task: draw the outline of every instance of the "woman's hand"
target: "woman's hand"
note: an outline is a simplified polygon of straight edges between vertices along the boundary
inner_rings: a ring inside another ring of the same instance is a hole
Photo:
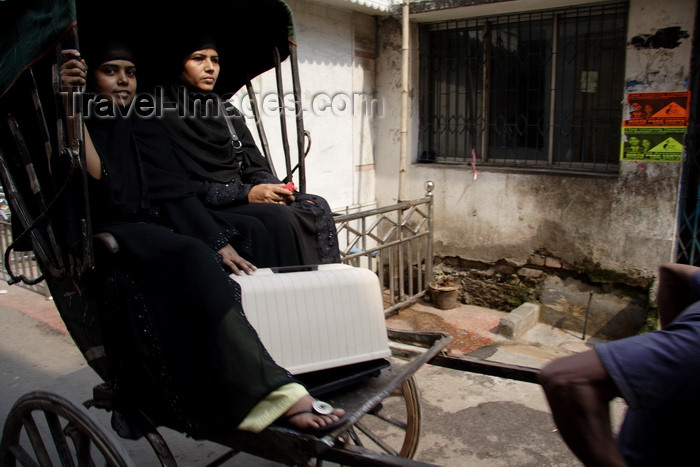
[[[80,54],[77,50],[71,49],[65,49],[61,51],[63,63],[60,68],[59,72],[61,79],[62,90],[66,92],[76,90],[78,87],[81,92],[86,84],[87,70],[87,66],[84,60],[80,58]]]
[[[257,268],[251,263],[240,256],[230,244],[227,244],[217,252],[223,257],[223,264],[231,270],[236,275],[243,275],[243,273],[249,275],[254,273]]]
[[[77,152],[79,144],[77,122],[74,117],[76,115],[73,108],[74,103],[69,93],[83,91],[86,83],[87,71],[87,66],[84,60],[80,58],[80,52],[74,49],[64,49],[61,52],[63,62],[59,70],[62,91],[67,93],[63,95],[67,122],[67,133],[68,139],[71,143],[71,149]],[[82,124],[84,135],[85,153],[86,157],[87,171],[94,179],[101,179],[102,173],[101,160],[92,141],[89,133],[86,127]]]
[[[248,201],[251,203],[267,203],[286,204],[291,203],[294,199],[293,192],[285,188],[284,189],[285,184],[260,184],[252,187],[249,192],[248,197]]]

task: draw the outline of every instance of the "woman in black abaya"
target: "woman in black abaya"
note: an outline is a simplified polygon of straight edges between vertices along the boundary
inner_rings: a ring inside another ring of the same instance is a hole
[[[102,48],[90,61],[98,66],[91,73],[97,95],[117,111],[112,117],[87,116],[85,135],[87,168],[91,178],[91,204],[94,232],[110,232],[119,243],[119,252],[97,257],[96,269],[102,300],[101,316],[105,330],[105,346],[113,371],[117,408],[138,407],[154,421],[199,437],[236,428],[258,432],[283,415],[298,429],[318,429],[338,421],[344,412],[337,408],[327,415],[311,411],[313,400],[304,387],[272,360],[244,315],[240,300],[240,289],[223,266],[252,273],[253,266],[238,255],[228,242],[238,235],[233,229],[222,229],[197,198],[183,191],[186,178],[180,167],[157,154],[163,148],[169,148],[167,137],[158,127],[135,116],[121,117],[119,112],[130,105],[136,89],[135,63],[128,49],[118,43]],[[85,84],[86,63],[76,57],[65,62],[61,70],[63,87]]]
[[[270,247],[277,256],[279,265],[315,264],[340,262],[335,223],[327,202],[319,196],[296,193],[288,189],[271,172],[267,162],[260,152],[240,112],[213,93],[219,71],[219,60],[215,42],[209,37],[203,37],[181,48],[182,56],[177,57],[175,82],[166,89],[162,125],[170,136],[174,152],[181,165],[190,176],[192,189],[207,206],[218,211],[231,212],[262,221],[272,239]],[[291,240],[294,247],[288,247]]]

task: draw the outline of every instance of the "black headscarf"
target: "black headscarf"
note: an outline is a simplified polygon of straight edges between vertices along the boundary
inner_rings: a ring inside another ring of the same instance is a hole
[[[120,39],[113,37],[104,37],[91,42],[81,50],[82,56],[85,60],[88,66],[89,78],[91,78],[95,70],[103,63],[114,60],[128,60],[135,64],[137,60],[133,50],[128,43]],[[88,78],[87,87],[88,92],[94,91],[94,84],[93,80]]]
[[[191,36],[182,36],[176,43],[176,52],[175,57],[180,60],[180,65],[182,65],[187,57],[192,53],[199,50],[210,49],[218,50],[219,48],[216,39],[211,34],[205,33],[197,34]]]
[[[232,144],[232,136],[224,116],[224,105],[216,94],[204,94],[200,91],[191,89],[183,80],[179,79],[168,90],[168,102],[176,108],[165,111],[163,122],[172,142],[177,156],[185,170],[200,179],[223,183],[228,183],[239,175],[239,158]]]
[[[171,52],[164,62],[166,66],[165,74],[161,69],[161,79],[164,75],[166,81],[172,84],[175,77],[179,77],[182,73],[184,64],[190,54],[198,50],[211,49],[218,50],[218,45],[216,39],[211,35],[207,33],[198,33],[194,33],[185,35],[179,35],[174,38],[170,48]]]
[[[205,93],[188,85],[181,77],[185,59],[194,51],[206,49],[218,50],[216,40],[206,33],[180,41],[174,54],[178,70],[173,72],[172,84],[166,89],[164,118],[162,122],[172,141],[174,150],[183,168],[197,179],[209,182],[228,183],[244,176],[243,172],[252,173],[270,171],[267,162],[259,151],[242,115],[231,106],[225,103],[217,93]],[[242,145],[239,151],[234,150],[231,132],[225,118],[231,122],[237,137]]]
[[[223,107],[221,100],[215,93],[207,93],[189,86],[181,77],[184,65],[189,55],[198,50],[210,49],[219,50],[216,41],[211,35],[205,33],[195,34],[187,36],[181,36],[176,40],[171,62],[172,81],[167,91],[164,119],[164,126],[174,144],[173,146],[182,166],[189,172],[204,180],[224,183],[228,183],[236,177],[238,165],[231,141],[231,134],[226,123],[221,114]]]
[[[111,116],[94,114],[90,107],[86,107],[85,122],[101,161],[104,180],[99,185],[102,198],[93,215],[98,224],[104,219],[140,220],[148,217],[149,207],[144,176],[138,159],[133,136],[134,119],[122,117],[127,114],[124,108],[115,108]],[[134,62],[134,55],[124,41],[111,37],[104,37],[92,42],[81,51],[88,67],[87,88],[91,93],[95,93],[94,72],[105,62],[122,59]],[[86,98],[86,104],[91,101]]]
[[[125,220],[143,219],[149,217],[151,208],[149,200],[166,200],[179,199],[190,195],[185,190],[187,178],[172,154],[167,136],[160,128],[151,122],[142,119],[128,109],[119,106],[112,116],[91,115],[87,111],[85,122],[102,163],[103,173],[106,179],[102,185],[103,196],[107,196],[104,207],[112,212],[106,213],[96,213],[98,218],[121,218]],[[128,60],[135,63],[136,58],[127,43],[115,38],[105,38],[95,43],[84,52],[89,74],[88,84],[94,89],[93,73],[103,63],[117,59]]]
[[[86,61],[94,66],[98,66],[103,63],[113,60],[127,60],[136,63],[135,55],[129,45],[123,40],[112,37],[107,37],[97,41],[93,42],[82,52]]]
[[[94,205],[93,217],[98,225],[104,222],[116,220],[127,221],[147,220],[150,215],[146,183],[140,162],[139,162],[133,137],[133,118],[106,118],[92,117],[85,120],[86,125],[90,133],[91,138],[100,157],[103,175],[102,180],[93,187],[94,193],[101,193],[97,199],[93,197]]]

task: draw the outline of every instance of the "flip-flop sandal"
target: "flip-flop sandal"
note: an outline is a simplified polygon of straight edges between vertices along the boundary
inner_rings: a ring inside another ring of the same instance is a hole
[[[312,404],[312,409],[299,411],[289,415],[280,418],[274,423],[277,425],[292,429],[304,433],[313,434],[319,436],[326,434],[341,426],[346,422],[347,414],[343,415],[338,421],[316,428],[312,427],[301,428],[291,423],[290,420],[295,417],[306,413],[310,413],[318,415],[329,415],[333,413],[334,408],[326,402],[315,400]]]

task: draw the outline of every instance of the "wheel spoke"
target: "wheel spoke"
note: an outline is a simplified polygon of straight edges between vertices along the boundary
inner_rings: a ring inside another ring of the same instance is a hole
[[[0,442],[0,464],[4,466],[20,464],[24,467],[48,467],[59,463],[63,467],[94,467],[97,463],[101,466],[124,467],[134,467],[133,462],[115,437],[90,414],[86,408],[56,394],[41,391],[37,391],[23,395],[14,405],[7,417]]]
[[[24,467],[39,467],[39,466],[24,448],[21,445],[17,444],[9,447],[9,450],[14,458]]]
[[[397,389],[370,410],[353,425],[354,430],[350,432],[351,440],[355,445],[383,452],[390,455],[408,458],[412,458],[415,453],[420,433],[420,401],[414,377],[410,377]]]
[[[29,439],[39,464],[43,466],[48,466],[52,465],[50,458],[42,437],[39,431],[35,421],[31,413],[29,413],[22,417],[22,423]]]
[[[397,419],[391,416],[384,415],[382,411],[378,411],[373,413],[373,415],[380,419],[397,427],[403,430],[407,430],[407,423],[403,421]]]
[[[357,446],[364,447],[364,446],[353,426],[350,430],[346,431],[350,437],[352,442]]]
[[[364,435],[371,439],[374,443],[380,447],[387,453],[396,456],[400,455],[397,451],[386,443],[378,436],[366,427],[359,422],[354,425],[364,434]]]
[[[45,412],[45,417],[53,439],[60,460],[63,467],[75,467],[67,440],[59,418],[55,413]]]
[[[92,445],[91,439],[84,433],[69,426],[66,430],[75,447],[76,455],[79,467],[96,467],[92,459],[90,450]]]

